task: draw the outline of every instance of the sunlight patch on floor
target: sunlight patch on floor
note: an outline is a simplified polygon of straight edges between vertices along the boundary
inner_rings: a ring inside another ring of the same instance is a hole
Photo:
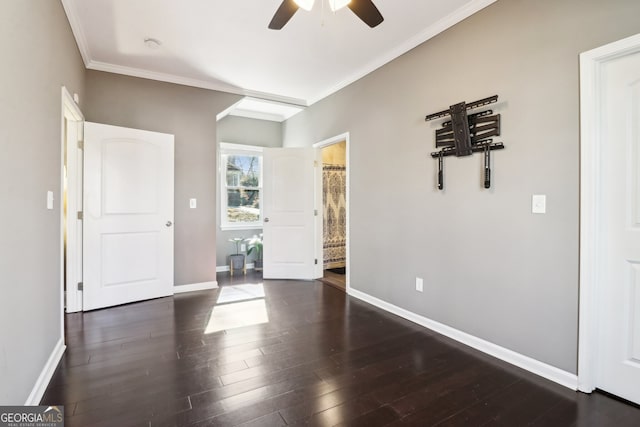
[[[248,326],[268,323],[269,319],[266,306],[264,289],[262,283],[257,284],[252,284],[229,286],[221,287],[217,303],[213,308],[204,333],[207,334]]]

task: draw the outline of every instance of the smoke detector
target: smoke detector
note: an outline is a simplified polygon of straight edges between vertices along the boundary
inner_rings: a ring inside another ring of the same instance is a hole
[[[156,50],[160,48],[161,44],[162,43],[158,40],[154,38],[145,38],[144,41],[145,46],[150,49]]]

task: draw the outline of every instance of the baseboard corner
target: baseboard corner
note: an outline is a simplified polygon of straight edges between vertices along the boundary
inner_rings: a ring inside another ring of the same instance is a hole
[[[64,343],[64,340],[61,336],[52,351],[52,352],[44,366],[29,395],[25,403],[25,406],[32,406],[39,405],[42,398],[65,351],[66,347]]]

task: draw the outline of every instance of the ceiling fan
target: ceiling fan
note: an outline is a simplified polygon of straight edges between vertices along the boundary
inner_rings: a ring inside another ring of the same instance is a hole
[[[372,28],[380,24],[384,19],[380,12],[371,0],[328,0],[332,11],[335,11],[345,6],[352,10],[362,21]],[[268,27],[269,29],[278,30],[282,29],[301,6],[304,10],[311,10],[315,0],[283,0],[281,4],[275,13]]]

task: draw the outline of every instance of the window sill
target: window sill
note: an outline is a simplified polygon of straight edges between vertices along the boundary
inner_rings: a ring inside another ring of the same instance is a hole
[[[241,230],[262,230],[263,226],[262,222],[259,224],[254,224],[256,225],[251,224],[241,225],[221,225],[220,229],[222,230],[220,231]]]

